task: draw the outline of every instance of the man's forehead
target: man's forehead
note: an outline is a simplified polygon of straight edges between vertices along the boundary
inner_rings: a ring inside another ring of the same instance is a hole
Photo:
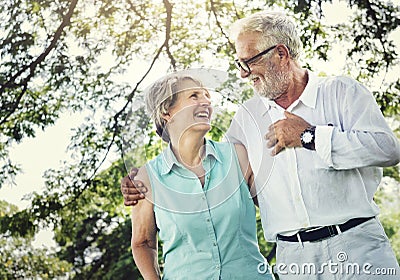
[[[247,33],[239,35],[235,43],[236,50],[236,54],[239,59],[246,59],[251,57],[258,53],[257,45],[259,41],[259,38],[260,34],[255,32],[251,32],[251,34]]]
[[[242,43],[244,44],[238,44],[236,47],[236,53],[239,54],[246,53],[250,53],[254,51],[255,50],[257,50],[256,45],[257,44]]]

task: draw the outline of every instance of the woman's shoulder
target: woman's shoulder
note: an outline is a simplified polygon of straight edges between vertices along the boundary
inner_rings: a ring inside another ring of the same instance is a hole
[[[137,180],[141,181],[146,187],[151,187],[150,182],[146,166],[148,164],[141,166],[138,170],[137,174],[134,179]]]
[[[211,140],[207,140],[207,144],[212,146],[211,147],[223,158],[229,156],[233,153],[235,153],[240,159],[244,155],[245,155],[247,159],[247,151],[244,145],[236,143],[228,142],[219,142]]]
[[[169,149],[169,147],[168,147],[163,150],[163,151],[153,158],[148,160],[144,166],[142,167],[146,167],[148,172],[161,172],[169,163],[172,160],[170,155],[168,153],[167,149]]]
[[[242,144],[236,143],[234,144],[233,144],[237,154],[239,154],[237,155],[245,153],[247,157],[247,151],[244,145]]]
[[[244,167],[246,169],[249,164],[248,155],[247,156],[247,151],[244,145],[240,144],[234,144],[234,146],[237,156],[239,162],[243,170]]]
[[[234,143],[227,141],[217,141],[209,139],[208,138],[206,144],[215,147],[217,149],[231,148],[234,147]]]
[[[235,144],[231,142],[222,142],[211,140],[207,140],[206,145],[209,146],[207,149],[211,149],[219,156],[217,157],[224,158],[228,157],[233,153],[231,152],[236,152],[235,149]]]

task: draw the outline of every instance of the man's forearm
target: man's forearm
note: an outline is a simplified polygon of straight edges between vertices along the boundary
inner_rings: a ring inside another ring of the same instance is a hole
[[[384,167],[394,165],[398,163],[400,150],[398,141],[393,134],[389,131],[377,133],[362,131],[342,131],[333,130],[331,138],[331,153],[322,156],[329,166],[331,166],[337,169],[350,169],[371,166],[377,166]]]

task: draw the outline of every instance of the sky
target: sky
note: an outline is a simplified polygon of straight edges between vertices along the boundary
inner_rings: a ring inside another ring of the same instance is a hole
[[[67,112],[52,126],[45,129],[45,131],[39,130],[36,131],[36,137],[24,139],[21,143],[13,147],[10,154],[12,161],[21,165],[23,172],[16,177],[16,185],[12,186],[3,186],[0,190],[0,198],[18,206],[21,210],[29,205],[29,201],[23,199],[24,196],[34,191],[40,193],[44,186],[43,173],[50,168],[57,169],[61,166],[61,162],[66,159],[66,149],[73,134],[71,129],[82,123],[83,116],[77,113],[73,114]],[[335,22],[343,19],[346,15],[346,8],[345,3],[339,3],[333,0],[333,6],[326,12],[326,17],[329,22]],[[318,70],[324,71],[324,69],[339,69],[345,64],[345,54],[340,52],[338,47],[334,62],[322,63],[318,63]],[[51,245],[52,233],[47,231],[41,231],[36,239],[35,245],[40,246],[44,245],[47,246]],[[165,73],[166,67],[161,65],[164,71],[152,71],[146,81],[155,81],[158,77],[159,73]],[[132,71],[129,73],[131,81],[137,81],[142,73]],[[397,46],[400,46],[400,29],[392,36]],[[142,62],[144,67],[135,67],[135,69],[144,69],[149,66],[146,62]],[[400,65],[398,71],[394,71],[393,76],[400,72]],[[394,3],[400,4],[400,0],[394,1]],[[104,165],[110,165],[110,161]],[[104,63],[108,63],[105,58]]]

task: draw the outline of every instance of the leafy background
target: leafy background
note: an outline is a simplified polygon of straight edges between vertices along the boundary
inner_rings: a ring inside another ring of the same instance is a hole
[[[284,10],[293,17],[300,29],[304,48],[303,65],[322,75],[344,74],[355,78],[371,89],[382,111],[395,132],[399,135],[399,11],[399,3],[387,1],[351,0],[336,1],[322,0],[275,1],[167,0],[159,1],[127,0],[1,0],[0,49],[0,187],[4,188],[14,184],[23,170],[22,164],[12,160],[11,151],[25,140],[36,137],[39,131],[50,129],[66,113],[78,115],[67,149],[67,153],[59,168],[49,167],[43,175],[44,181],[41,191],[34,192],[26,197],[27,206],[21,209],[0,198],[0,279],[140,279],[140,275],[133,261],[130,250],[130,227],[129,210],[123,204],[119,189],[120,179],[127,174],[126,162],[138,166],[158,153],[162,147],[141,107],[143,91],[151,80],[172,71],[205,66],[229,72],[229,80],[225,87],[227,93],[218,105],[220,109],[209,137],[219,140],[228,126],[236,106],[251,96],[251,89],[245,82],[237,79],[233,63],[234,47],[226,35],[233,21],[259,10],[270,9]],[[384,169],[384,179],[375,197],[382,210],[380,217],[399,261],[400,259],[400,239],[399,166]],[[34,246],[34,239],[39,230],[54,231],[55,246],[40,247]],[[340,5],[350,12],[337,14],[333,23],[326,21],[329,10]],[[258,233],[261,250],[267,256],[273,247],[263,240],[261,228],[258,219]],[[339,61],[343,62],[339,70],[330,66]],[[12,190],[24,186],[13,186]]]

